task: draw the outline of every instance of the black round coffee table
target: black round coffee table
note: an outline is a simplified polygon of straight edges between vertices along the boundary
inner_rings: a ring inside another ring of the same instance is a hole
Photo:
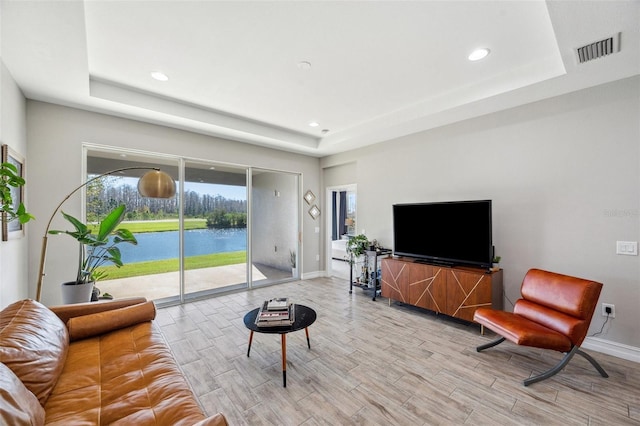
[[[313,309],[303,305],[295,304],[295,320],[292,325],[271,327],[258,327],[255,323],[256,318],[260,308],[257,308],[247,313],[244,317],[244,324],[250,331],[249,341],[247,353],[247,357],[249,357],[254,332],[270,334],[281,334],[282,358],[283,387],[286,387],[286,337],[287,333],[305,329],[308,346],[310,350],[310,343],[308,327],[314,323],[316,319],[316,313]]]

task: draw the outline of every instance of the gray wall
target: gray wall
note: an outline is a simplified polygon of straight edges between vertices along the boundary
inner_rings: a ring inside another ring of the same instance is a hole
[[[493,199],[494,243],[504,271],[506,295],[513,301],[519,297],[519,287],[527,269],[536,267],[604,282],[600,301],[616,305],[616,317],[604,328],[603,339],[640,348],[640,265],[638,256],[615,255],[616,240],[640,241],[640,78],[636,77],[609,84],[462,122],[322,159],[321,165],[325,171],[324,185],[353,182],[335,182],[333,169],[341,164],[356,163],[352,168],[357,174],[358,229],[366,228],[368,237],[390,246],[392,242],[392,203],[479,199]],[[605,320],[597,310],[589,333],[597,332]]]
[[[0,142],[8,145],[19,154],[26,157],[26,114],[25,99],[0,57]],[[28,297],[27,272],[27,253],[28,247],[27,238],[19,238],[0,243],[0,309],[16,300]],[[24,232],[28,232],[29,227],[28,223]],[[26,211],[30,211],[28,203]],[[27,187],[24,195],[28,194]]]
[[[181,156],[298,173],[302,173],[305,188],[319,191],[319,159],[265,148],[111,116],[29,100],[27,106],[29,181],[28,207],[39,220],[30,225],[29,242],[29,294],[34,296],[40,250],[40,242],[48,218],[57,204],[70,190],[84,181],[82,175],[82,143],[90,143]],[[72,239],[50,236],[42,301],[48,304],[60,303],[60,284],[74,274],[77,245]],[[315,223],[308,215],[303,217],[303,273],[308,274],[319,274],[319,262],[315,259],[319,251],[319,234],[315,234]],[[64,205],[64,210],[73,215],[81,215],[81,198],[75,195]],[[51,227],[56,230],[65,223],[59,214]]]

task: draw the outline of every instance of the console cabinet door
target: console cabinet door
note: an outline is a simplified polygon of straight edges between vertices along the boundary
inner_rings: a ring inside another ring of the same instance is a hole
[[[412,305],[439,312],[445,312],[447,300],[447,280],[446,271],[441,268],[428,265],[392,259],[382,259],[382,273],[381,296]]]
[[[409,285],[410,304],[440,313],[445,311],[446,307],[447,283],[446,271],[439,267],[421,264],[411,264],[409,277],[410,279]]]
[[[468,321],[473,321],[473,317],[475,310],[479,307],[492,307],[492,275],[480,272],[471,272],[454,269],[450,269],[447,275],[447,306],[445,314]]]
[[[409,268],[411,264],[407,262],[398,261],[393,259],[386,258],[381,261],[382,278],[381,279],[381,296],[406,303],[409,303],[409,290],[408,283],[410,282],[409,277]]]

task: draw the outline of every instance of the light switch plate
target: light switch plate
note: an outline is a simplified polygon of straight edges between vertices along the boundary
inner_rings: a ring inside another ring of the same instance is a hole
[[[627,255],[633,255],[638,256],[638,241],[616,241],[616,254]]]

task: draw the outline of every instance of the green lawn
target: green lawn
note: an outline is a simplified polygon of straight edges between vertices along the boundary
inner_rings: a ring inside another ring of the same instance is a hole
[[[124,278],[161,273],[178,271],[179,267],[178,258],[172,259],[145,262],[129,263],[120,268],[113,266],[105,266],[97,269],[104,270],[108,275],[105,280]],[[246,262],[246,251],[231,252],[185,257],[185,270],[237,264]]]
[[[179,228],[179,223],[178,218],[174,220],[160,220],[138,221],[134,221],[130,222],[124,221],[119,225],[119,228],[127,229],[133,233],[157,232],[172,231],[177,231]],[[198,229],[206,229],[206,219],[185,219],[184,224],[185,230]]]

